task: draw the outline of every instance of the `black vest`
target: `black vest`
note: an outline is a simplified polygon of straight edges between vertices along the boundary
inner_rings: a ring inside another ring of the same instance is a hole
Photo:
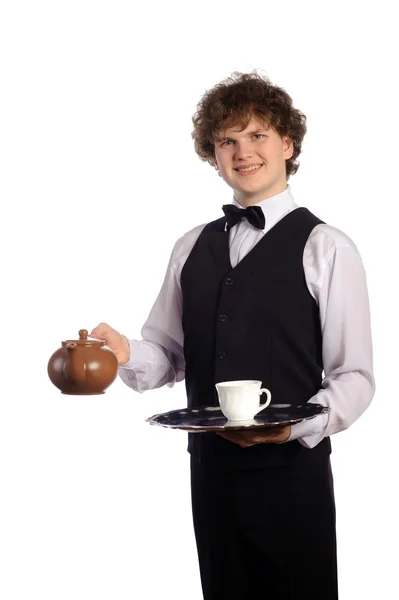
[[[225,229],[225,217],[208,224],[201,233],[184,266],[181,275],[183,310],[184,351],[186,364],[185,378],[189,407],[219,405],[215,383],[223,381],[252,379],[261,380],[263,385],[271,391],[273,403],[306,403],[321,387],[323,366],[322,359],[322,340],[318,306],[307,288],[303,266],[304,247],[313,228],[322,222],[305,208],[298,208],[291,212],[274,226],[233,269],[229,257],[229,233]],[[330,439],[326,438],[313,449],[306,449],[297,441],[281,444],[258,444],[248,448],[244,448],[213,433],[189,433],[188,449],[200,462],[208,462],[215,466],[238,468],[253,468],[289,464],[314,460],[331,453]]]

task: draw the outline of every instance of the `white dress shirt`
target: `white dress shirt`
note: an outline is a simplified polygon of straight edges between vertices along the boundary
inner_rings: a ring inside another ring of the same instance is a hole
[[[370,323],[369,303],[365,273],[361,258],[355,245],[348,236],[338,229],[326,224],[319,224],[313,229],[304,247],[303,262],[305,279],[310,293],[319,307],[322,336],[322,351],[324,371],[321,390],[308,401],[322,404],[330,408],[330,412],[292,426],[289,441],[296,439],[306,447],[311,448],[317,445],[323,438],[348,428],[366,409],[372,400],[375,390]],[[182,236],[175,244],[160,293],[142,329],[142,341],[130,340],[130,360],[119,368],[120,377],[129,386],[140,393],[166,385],[171,386],[185,378],[185,364],[183,350],[181,272],[186,260],[205,225],[200,225]],[[276,223],[299,206],[295,204],[289,185],[284,191],[257,204],[263,210],[266,220],[265,228],[261,230],[254,227],[244,218],[229,231],[230,258],[233,269]],[[241,206],[233,199],[235,206]]]

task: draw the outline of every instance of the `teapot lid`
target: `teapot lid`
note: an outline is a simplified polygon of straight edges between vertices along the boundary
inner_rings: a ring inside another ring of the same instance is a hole
[[[79,340],[67,340],[62,342],[62,346],[66,346],[68,344],[76,344],[79,346],[97,346],[97,347],[105,345],[105,340],[99,340],[92,338],[88,338],[88,331],[84,329],[80,329],[78,333],[79,333]]]

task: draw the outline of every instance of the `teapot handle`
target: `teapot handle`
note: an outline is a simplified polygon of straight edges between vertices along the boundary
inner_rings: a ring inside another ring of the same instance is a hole
[[[67,350],[67,359],[65,363],[63,368],[65,377],[72,382],[76,384],[80,384],[84,382],[86,377],[86,365],[84,361],[79,357],[75,350],[77,347],[77,343],[69,343],[65,346]]]

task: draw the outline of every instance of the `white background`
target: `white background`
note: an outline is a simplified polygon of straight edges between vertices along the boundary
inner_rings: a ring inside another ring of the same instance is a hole
[[[339,553],[340,600],[399,597],[397,570],[398,507],[397,476],[397,293],[396,185],[398,124],[397,41],[393,2],[230,2],[195,3],[68,0],[28,2],[5,0],[0,12],[1,276],[0,533],[0,596],[2,600],[118,600],[167,598],[198,600],[202,597],[191,517],[186,434],[148,426],[146,417],[185,405],[184,383],[139,395],[117,380],[102,397],[63,397],[47,378],[47,361],[63,340],[76,337],[79,328],[90,329],[103,320],[136,340],[160,288],[174,241],[192,227],[220,217],[222,204],[231,201],[231,192],[214,170],[196,157],[191,138],[191,117],[203,92],[234,71],[261,70],[293,97],[295,105],[309,117],[299,172],[289,180],[296,202],[345,232],[357,243],[367,271],[372,317],[377,392],[369,411],[349,430],[332,437]]]

